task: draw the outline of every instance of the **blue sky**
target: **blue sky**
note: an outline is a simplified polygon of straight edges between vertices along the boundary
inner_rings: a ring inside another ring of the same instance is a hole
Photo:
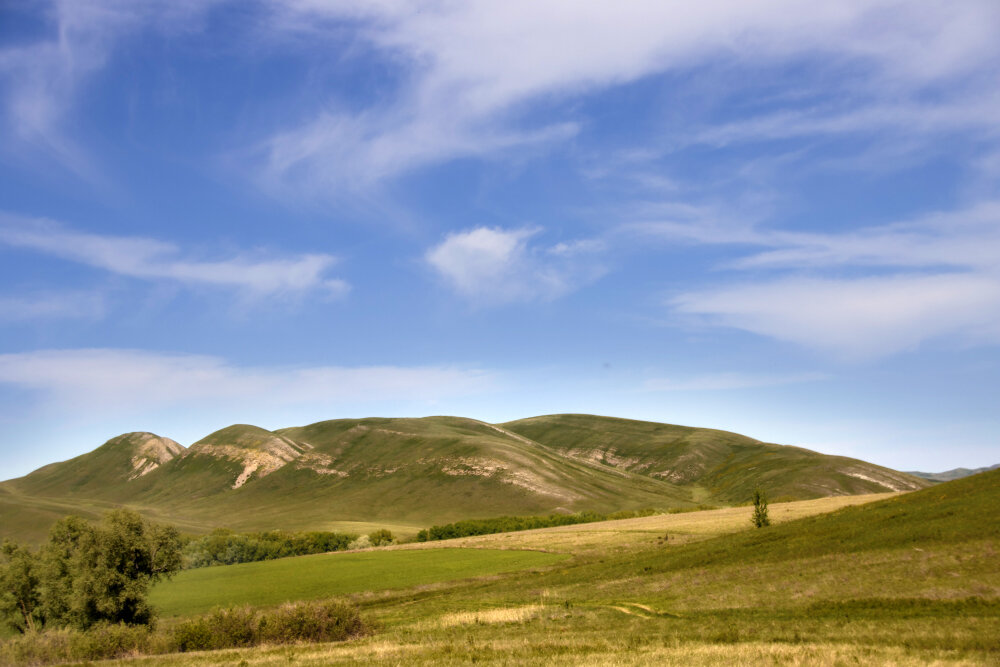
[[[556,412],[587,412],[733,430],[764,440],[853,456],[900,469],[938,470],[1000,462],[1000,5],[987,1],[701,2],[446,2],[66,0],[0,4],[0,479],[90,450],[121,431],[150,430],[186,444],[236,421],[274,428],[342,417],[454,414],[495,421]]]

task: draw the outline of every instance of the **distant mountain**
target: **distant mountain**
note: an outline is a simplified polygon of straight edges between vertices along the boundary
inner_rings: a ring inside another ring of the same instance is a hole
[[[998,469],[1000,469],[1000,463],[996,465],[974,469],[958,468],[943,472],[933,473],[914,471],[906,473],[911,475],[934,482],[945,482],[963,478],[969,476]]]
[[[747,502],[755,484],[761,484],[775,500],[918,489],[930,482],[854,459],[829,456],[794,447],[770,445],[734,433],[586,415],[552,415],[497,425],[457,417],[341,419],[270,431],[251,425],[234,425],[213,433],[185,449],[176,442],[150,433],[126,433],[75,459],[43,467],[21,478],[0,483],[0,535],[39,541],[56,518],[72,512],[94,517],[108,507],[124,505],[198,533],[222,526],[239,530],[286,529],[339,529],[347,522],[390,524],[404,530],[467,518],[582,511],[608,512],[649,507],[666,509]]]

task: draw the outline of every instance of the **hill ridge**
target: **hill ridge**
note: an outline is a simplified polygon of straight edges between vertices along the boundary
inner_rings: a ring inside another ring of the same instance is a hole
[[[21,478],[0,483],[0,511],[17,519],[18,531],[40,531],[27,516],[50,522],[54,509],[124,505],[189,526],[247,529],[327,529],[349,522],[390,522],[404,530],[469,518],[585,511],[609,512],[647,508],[665,509],[746,503],[754,484],[763,484],[775,501],[926,487],[931,483],[855,459],[825,455],[799,448],[774,445],[725,431],[586,415],[548,415],[499,424],[461,417],[337,419],[272,430],[238,423],[213,432],[187,448],[163,438],[160,459],[132,460],[155,434],[124,434],[69,462],[48,465]]]

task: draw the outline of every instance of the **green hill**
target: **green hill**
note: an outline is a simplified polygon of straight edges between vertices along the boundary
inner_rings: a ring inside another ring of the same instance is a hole
[[[597,416],[565,414],[535,417],[502,424],[505,429],[531,439],[569,458],[594,462],[686,486],[700,488],[705,497],[719,503],[745,503],[757,483],[765,488],[772,499],[806,499],[833,495],[873,493],[889,491],[908,491],[925,487],[926,483],[909,475],[855,459],[826,455],[796,447],[768,444],[737,434],[723,431]]]
[[[376,523],[408,535],[427,525],[477,517],[587,511],[608,512],[649,507],[666,509],[745,502],[754,483],[761,483],[776,497],[801,498],[919,488],[929,483],[856,460],[826,456],[798,448],[770,445],[727,432],[583,415],[559,415],[496,425],[458,417],[340,419],[273,431],[237,424],[213,433],[187,448],[149,433],[125,434],[74,460],[46,466],[22,478],[0,483],[0,507],[5,511],[0,535],[37,540],[58,516],[77,511],[94,514],[111,505],[128,505],[156,519],[171,521],[196,532],[224,526],[238,530],[366,530]]]

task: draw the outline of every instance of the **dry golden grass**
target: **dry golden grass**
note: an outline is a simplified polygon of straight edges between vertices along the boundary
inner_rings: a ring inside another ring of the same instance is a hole
[[[544,605],[526,605],[521,606],[452,613],[443,615],[433,622],[434,626],[444,628],[464,625],[485,624],[520,623],[534,617],[544,609]]]
[[[513,637],[477,643],[471,651],[468,646],[454,647],[445,642],[399,643],[383,640],[364,640],[350,643],[211,652],[157,657],[109,664],[145,665],[166,664],[181,667],[220,665],[300,665],[307,666],[353,664],[381,665],[420,664],[467,664],[473,661],[480,664],[510,665],[525,664],[568,665],[689,665],[698,666],[767,665],[832,667],[837,665],[954,666],[983,664],[981,659],[965,657],[948,651],[916,652],[893,646],[863,646],[835,643],[812,643],[790,644],[767,642],[745,642],[734,644],[686,642],[631,647],[627,650],[612,644],[581,653],[578,646],[565,645],[566,652],[556,650],[542,660],[533,655],[537,639],[520,639]],[[553,638],[549,646],[558,648],[563,642]]]
[[[570,553],[582,553],[590,551],[614,552],[646,547],[669,535],[668,542],[680,544],[749,528],[753,507],[746,506],[675,514],[664,514],[622,520],[564,526],[509,533],[502,533],[432,542],[402,545],[396,548],[431,548],[454,547],[520,549],[531,549]],[[881,500],[898,494],[885,493],[854,496],[842,496],[791,502],[770,504],[771,522],[779,523],[840,509],[844,507]]]

